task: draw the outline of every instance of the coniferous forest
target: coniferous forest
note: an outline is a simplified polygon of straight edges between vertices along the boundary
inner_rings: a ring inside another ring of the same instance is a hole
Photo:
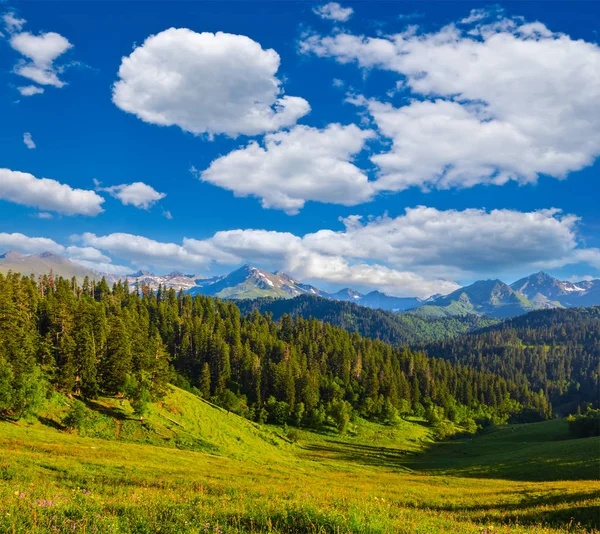
[[[6,415],[20,416],[41,403],[51,388],[90,399],[102,394],[126,396],[141,414],[145,403],[160,396],[169,381],[254,421],[317,427],[328,421],[343,431],[352,415],[383,421],[409,414],[425,416],[434,424],[446,420],[469,427],[488,422],[504,422],[526,411],[544,419],[552,414],[547,393],[490,372],[440,358],[429,358],[425,353],[372,340],[319,321],[284,315],[277,321],[254,310],[243,318],[234,303],[160,289],[156,293],[141,285],[132,291],[125,285],[85,280],[80,287],[76,281],[44,276],[37,280],[15,274],[0,277],[0,372],[0,410]]]
[[[475,369],[493,372],[522,387],[527,387],[533,391],[543,390],[559,415],[567,415],[586,405],[598,408],[600,401],[600,307],[540,310],[470,334],[460,336],[450,341],[439,341],[426,347],[427,354],[445,358],[452,362],[461,363]]]
[[[469,315],[453,317],[424,317],[411,313],[401,313],[369,308],[350,302],[333,300],[311,295],[303,295],[290,299],[261,298],[252,300],[241,300],[236,303],[244,315],[256,309],[262,313],[272,313],[277,320],[285,314],[307,318],[312,317],[366,337],[377,339],[396,345],[416,345],[445,339],[477,329],[496,324],[497,320],[475,315]]]

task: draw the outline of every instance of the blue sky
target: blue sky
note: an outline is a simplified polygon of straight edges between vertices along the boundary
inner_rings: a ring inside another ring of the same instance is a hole
[[[475,279],[497,277],[510,281],[541,268],[567,280],[600,275],[600,214],[599,210],[600,100],[600,48],[596,45],[600,8],[595,2],[512,2],[494,5],[470,2],[348,2],[337,4],[298,2],[189,2],[3,2],[0,47],[0,250],[57,251],[98,270],[121,272],[142,268],[163,272],[176,269],[204,275],[225,272],[244,262],[287,272],[325,288],[352,286],[400,295],[423,295],[450,290]]]

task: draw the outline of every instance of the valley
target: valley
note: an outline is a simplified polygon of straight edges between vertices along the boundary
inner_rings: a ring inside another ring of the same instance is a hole
[[[389,427],[356,419],[351,432],[341,436],[331,429],[320,432],[300,431],[290,441],[280,427],[260,427],[175,388],[149,414],[142,425],[127,404],[118,403],[109,411],[90,409],[80,433],[64,430],[29,420],[18,423],[0,422],[0,529],[5,532],[36,533],[61,531],[129,533],[154,531],[158,524],[161,532],[243,532],[302,533],[306,532],[401,533],[465,532],[524,533],[595,532],[599,525],[596,511],[600,501],[600,489],[595,458],[600,438],[569,439],[565,420],[497,428],[473,438],[434,442],[427,422],[409,418]],[[115,418],[122,418],[124,431],[117,439]],[[67,410],[68,398],[54,399],[62,405],[54,416]]]

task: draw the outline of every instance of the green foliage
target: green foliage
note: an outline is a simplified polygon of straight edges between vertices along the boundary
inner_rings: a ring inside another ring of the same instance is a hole
[[[465,315],[457,317],[425,318],[413,313],[397,313],[367,308],[351,302],[337,301],[309,295],[302,295],[291,299],[260,298],[253,300],[241,300],[236,303],[244,315],[256,310],[271,314],[275,320],[285,317],[311,317],[366,337],[376,339],[396,345],[414,345],[451,338],[459,334],[496,324],[496,320],[474,315]]]
[[[80,432],[84,428],[86,417],[86,410],[84,405],[80,401],[75,401],[65,416],[62,421],[63,425],[68,429],[73,430]]]
[[[145,418],[150,401],[162,397],[170,380],[235,413],[263,422],[321,427],[329,422],[344,433],[353,414],[397,425],[400,413],[422,415],[422,402],[430,412],[436,414],[435,423],[457,415],[501,423],[525,408],[547,415],[550,407],[544,391],[534,393],[526,384],[518,384],[489,372],[429,357],[423,352],[366,338],[317,320],[284,313],[277,322],[272,315],[254,311],[243,316],[234,303],[159,288],[156,292],[143,285],[132,292],[124,283],[109,288],[106,281],[89,282],[81,289],[74,280],[42,278],[38,281],[12,274],[0,277],[0,336],[7,341],[0,346],[0,403],[3,413],[18,417],[39,408],[48,380],[56,390],[91,400],[106,394],[129,400],[136,416]],[[398,321],[415,331],[416,317],[402,318],[384,314],[385,321]],[[373,328],[380,328],[374,315]]]
[[[533,392],[538,392],[539,399],[535,410],[519,410],[511,420],[515,422],[531,422],[547,416],[552,410],[563,415],[575,412],[580,405],[589,402],[596,408],[600,407],[600,372],[600,307],[540,310],[476,332],[428,345],[425,350],[431,356],[444,358],[454,363],[459,363],[481,371],[491,372]]]
[[[6,413],[13,407],[13,395],[14,393],[13,388],[14,374],[11,365],[4,359],[0,357],[0,413]]]
[[[572,436],[579,438],[582,438],[594,436],[600,436],[600,409],[593,409],[589,407],[584,414],[570,415],[568,419],[569,425],[569,430]]]
[[[351,406],[347,401],[336,399],[331,403],[329,407],[329,411],[328,415],[332,418],[335,426],[339,433],[343,433],[347,430],[350,420]]]

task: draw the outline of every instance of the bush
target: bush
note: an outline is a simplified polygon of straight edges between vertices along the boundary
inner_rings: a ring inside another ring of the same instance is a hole
[[[344,433],[348,426],[350,419],[350,415],[351,407],[347,401],[340,400],[336,400],[331,403],[329,409],[329,415],[332,419],[339,433]]]
[[[299,432],[295,429],[290,429],[286,434],[287,439],[294,443],[298,441],[300,436]]]
[[[63,419],[62,423],[67,429],[74,430],[80,433],[85,424],[86,414],[86,410],[83,404],[79,401],[75,401],[66,415]]]
[[[512,424],[515,423],[529,423],[540,422],[546,420],[546,416],[537,409],[533,408],[523,408],[516,413],[512,414],[509,418],[508,422]]]
[[[582,438],[596,436],[600,436],[600,409],[593,409],[588,407],[587,411],[583,414],[572,415],[568,417],[569,429],[570,432],[573,437]]]
[[[282,425],[286,423],[288,419],[290,413],[289,404],[283,401],[278,401],[273,397],[269,397],[266,404],[266,409],[268,413],[268,422],[279,425]]]

